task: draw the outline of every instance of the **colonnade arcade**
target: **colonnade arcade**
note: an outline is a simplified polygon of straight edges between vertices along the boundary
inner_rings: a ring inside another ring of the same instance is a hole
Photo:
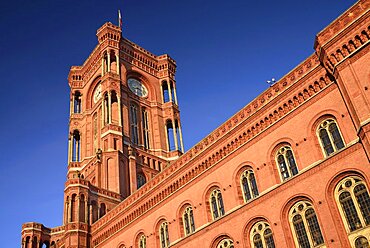
[[[51,243],[48,241],[44,241],[40,238],[36,237],[36,236],[32,238],[29,236],[27,236],[22,242],[22,248],[51,248],[55,247],[55,243],[53,240]]]
[[[65,204],[66,213],[64,219],[64,224],[76,222],[82,222],[90,225],[92,224],[102,217],[107,213],[107,207],[105,203],[87,199],[84,194],[72,194],[71,196],[67,196]]]
[[[180,122],[176,119],[169,119],[166,121],[165,130],[168,151],[179,151],[184,152],[182,133]]]
[[[107,124],[117,124],[122,127],[122,121],[121,117],[122,109],[121,104],[121,100],[120,98],[114,90],[105,93],[103,97],[102,108],[102,126],[104,126]]]
[[[178,105],[177,96],[175,85],[175,83],[171,80],[164,80],[163,82],[162,80],[161,87],[162,97],[163,103],[170,102],[172,102]]]
[[[120,72],[119,51],[113,50],[108,50],[104,52],[102,57],[101,66],[102,69],[101,74],[103,76],[107,73],[111,72],[116,73],[117,73],[119,76]]]

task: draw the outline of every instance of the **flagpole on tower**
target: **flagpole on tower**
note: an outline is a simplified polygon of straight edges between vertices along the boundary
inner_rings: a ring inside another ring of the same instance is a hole
[[[120,29],[122,30],[122,19],[120,10],[118,10],[118,24]]]

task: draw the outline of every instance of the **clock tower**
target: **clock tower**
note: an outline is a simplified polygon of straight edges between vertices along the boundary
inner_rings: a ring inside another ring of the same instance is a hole
[[[97,32],[98,44],[82,66],[72,66],[68,78],[70,89],[70,104],[68,168],[65,196],[64,225],[80,222],[86,226],[94,222],[156,175],[173,160],[177,159],[184,152],[179,111],[175,82],[176,63],[168,54],[157,56],[121,36],[121,29],[111,23],[105,23]],[[68,242],[79,247],[87,247],[88,239],[80,226],[73,225],[72,229],[78,229],[72,232]]]

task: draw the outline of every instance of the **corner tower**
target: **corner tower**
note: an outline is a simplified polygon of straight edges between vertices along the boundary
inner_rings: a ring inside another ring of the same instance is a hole
[[[71,66],[68,78],[70,89],[70,108],[68,150],[68,170],[64,193],[64,211],[63,226],[49,229],[38,223],[27,223],[23,225],[22,236],[23,247],[35,247],[43,244],[67,247],[90,247],[89,229],[91,225],[157,174],[173,160],[177,159],[183,152],[183,146],[180,117],[177,99],[175,78],[176,62],[167,55],[156,56],[132,42],[122,37],[121,28],[110,23],[105,23],[97,32],[98,44],[82,66]]]
[[[71,103],[69,130],[69,162],[68,173],[69,179],[76,171],[79,176],[95,186],[119,194],[124,198],[128,196],[144,183],[158,173],[168,162],[177,158],[183,151],[180,116],[177,99],[175,75],[176,69],[176,62],[167,55],[156,56],[128,40],[121,37],[121,29],[111,23],[106,23],[97,31],[98,45],[83,65],[72,67],[68,78],[71,91],[70,97]]]

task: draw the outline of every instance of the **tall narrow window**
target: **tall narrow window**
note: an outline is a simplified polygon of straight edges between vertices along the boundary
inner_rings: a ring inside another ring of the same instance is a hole
[[[72,153],[72,161],[75,162],[79,162],[80,160],[81,145],[80,140],[80,134],[78,130],[76,130],[73,132],[73,136]]]
[[[163,81],[162,84],[162,92],[163,102],[165,103],[170,101],[170,90],[169,90],[167,81]]]
[[[190,206],[186,208],[183,214],[182,220],[183,218],[183,223],[184,231],[185,235],[188,235],[194,232],[195,230],[195,228],[194,219],[192,206],[191,208]]]
[[[339,183],[336,188],[335,195],[337,202],[338,207],[341,213],[342,219],[345,225],[348,235],[351,236],[350,240],[356,239],[361,233],[366,232],[370,232],[370,199],[369,192],[366,186],[364,181],[359,177],[352,176],[345,178],[341,181]],[[361,247],[363,246],[358,246],[355,243],[355,247]]]
[[[140,237],[139,242],[139,248],[146,248],[146,237],[143,233]]]
[[[144,148],[148,149],[150,148],[149,141],[149,130],[148,113],[146,109],[143,109],[142,112],[142,128],[143,134]]]
[[[216,190],[213,190],[210,196],[210,204],[213,220],[214,220],[224,215],[225,213],[224,208],[221,191],[218,189],[214,189]]]
[[[250,234],[251,247],[256,248],[275,248],[275,245],[272,231],[268,223],[263,221],[260,221],[253,225]]]
[[[132,104],[130,106],[130,117],[131,135],[131,141],[132,143],[137,145],[139,141],[138,134],[138,110],[136,105]]]
[[[174,132],[174,128],[173,124],[171,120],[168,120],[166,123],[166,127],[167,139],[169,151],[173,151],[176,150],[175,141]]]
[[[168,228],[168,224],[167,222],[163,222],[160,226],[159,230],[159,234],[160,240],[161,248],[165,248],[169,247],[169,237]]]
[[[217,248],[234,248],[233,240],[226,238],[228,239],[224,239],[219,242],[217,246]]]
[[[324,245],[324,241],[318,221],[315,211],[313,208],[312,204],[306,201],[300,201],[293,206],[290,211],[289,215],[289,219],[292,227],[293,233],[297,247],[304,248],[319,247]]]
[[[276,155],[276,162],[280,172],[281,177],[283,181],[299,173],[298,172],[298,171],[295,159],[292,150],[290,146],[282,146],[278,151]]]
[[[138,189],[143,186],[146,182],[146,179],[144,175],[140,173],[137,175],[137,187]]]
[[[182,152],[185,152],[182,150],[182,146],[181,144],[182,140],[180,134],[180,129],[178,120],[175,120],[175,121],[176,137],[178,145],[178,150]]]
[[[101,203],[99,211],[99,218],[103,217],[106,213],[106,205],[103,203]]]
[[[256,180],[254,174],[252,170],[246,170],[241,176],[240,183],[241,181],[241,186],[243,193],[244,201],[246,202],[258,196],[259,195]]]
[[[339,130],[337,124],[334,119],[326,119],[319,125],[318,130],[317,132],[320,139],[320,143],[324,151],[326,156],[328,156],[337,151],[338,151],[345,147],[343,139]]]
[[[76,91],[74,95],[74,113],[81,113],[81,93],[78,91]]]

